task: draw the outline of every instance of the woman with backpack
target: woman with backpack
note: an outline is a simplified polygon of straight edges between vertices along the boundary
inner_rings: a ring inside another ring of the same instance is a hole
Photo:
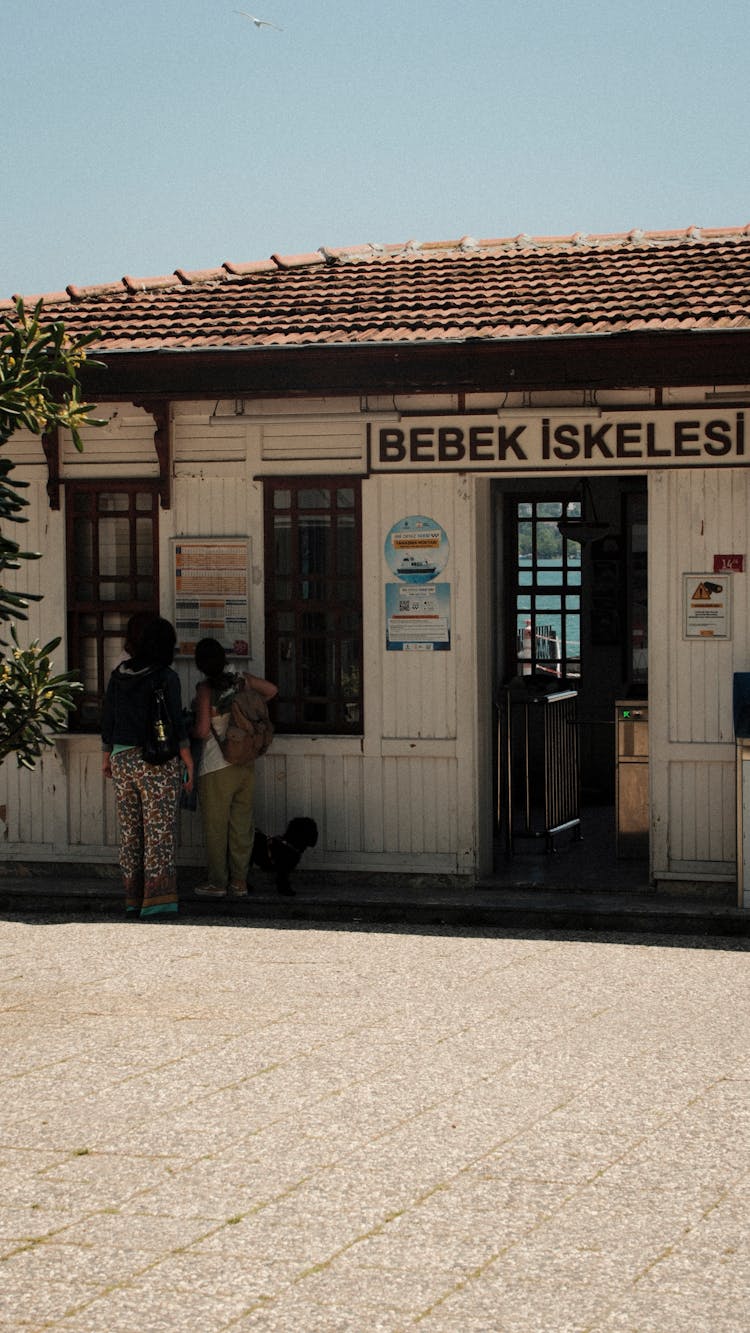
[[[182,708],[180,679],[172,667],[176,638],[171,622],[153,616],[145,626],[132,654],[111,672],[102,711],[103,775],[113,780],[120,833],[120,863],[125,888],[126,913],[146,920],[172,916],[178,908],[175,856],[177,816],[181,779],[186,791],[192,790],[193,764]],[[163,710],[164,754],[149,763],[148,754],[155,691],[160,694]]]
[[[255,773],[253,760],[239,763],[227,761],[222,751],[230,719],[230,711],[234,696],[244,689],[254,690],[267,702],[279,692],[276,685],[262,678],[228,671],[225,650],[217,640],[205,637],[195,647],[195,664],[205,678],[196,689],[194,735],[203,741],[198,780],[198,791],[207,858],[207,882],[195,889],[196,896],[209,898],[244,897],[248,893],[247,879],[254,834],[253,806]]]

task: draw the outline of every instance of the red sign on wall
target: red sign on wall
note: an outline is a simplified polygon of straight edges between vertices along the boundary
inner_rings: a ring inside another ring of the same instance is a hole
[[[744,554],[715,554],[713,558],[713,573],[728,572],[744,572]]]

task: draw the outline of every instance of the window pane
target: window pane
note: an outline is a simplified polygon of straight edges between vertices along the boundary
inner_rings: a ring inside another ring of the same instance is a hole
[[[105,684],[108,679],[111,672],[120,660],[123,654],[123,647],[122,636],[115,638],[108,638],[104,640],[103,648],[104,666],[104,676]]]
[[[93,531],[91,522],[87,519],[77,519],[73,526],[73,538],[74,548],[73,553],[76,572],[82,576],[90,576],[93,572]]]
[[[99,494],[99,502],[98,507],[100,513],[125,512],[129,511],[130,498],[129,494],[120,492],[115,493],[107,492],[103,492]]]
[[[96,693],[97,685],[97,644],[94,638],[83,637],[81,641],[81,658],[78,668],[86,693]]]
[[[135,498],[135,506],[138,511],[146,511],[152,513],[154,509],[155,497],[152,493],[144,493],[138,492]]]
[[[120,600],[128,600],[129,592],[129,585],[124,585],[119,581],[100,581],[98,587],[98,592],[99,600],[103,602],[114,602]]]
[[[99,523],[99,567],[101,575],[110,575],[130,572],[130,527],[128,518],[104,519]]]
[[[330,491],[326,489],[307,489],[299,492],[298,503],[300,509],[330,509]]]
[[[337,563],[339,575],[351,575],[356,572],[357,562],[356,529],[353,516],[347,515],[339,515],[337,519]]]
[[[153,529],[151,517],[136,520],[136,567],[140,575],[145,575],[151,573],[153,566],[153,541],[152,537]]]
[[[555,523],[542,522],[537,525],[537,557],[546,564],[562,564],[562,553],[563,539]]]
[[[292,555],[292,538],[291,519],[286,516],[282,518],[276,517],[274,524],[274,570],[276,577],[288,575],[291,571]]]
[[[288,490],[275,490],[273,497],[273,504],[275,509],[289,509],[291,505],[291,492]]]
[[[305,517],[300,520],[299,529],[299,550],[301,571],[308,574],[323,573],[328,572],[331,562],[330,531],[330,518]]]

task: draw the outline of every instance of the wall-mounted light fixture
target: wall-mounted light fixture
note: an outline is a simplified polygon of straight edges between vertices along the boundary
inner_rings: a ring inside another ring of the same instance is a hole
[[[558,531],[567,540],[580,544],[582,547],[606,535],[611,529],[611,523],[598,520],[592,492],[588,480],[584,478],[580,487],[580,517],[567,516],[560,519],[557,524]]]

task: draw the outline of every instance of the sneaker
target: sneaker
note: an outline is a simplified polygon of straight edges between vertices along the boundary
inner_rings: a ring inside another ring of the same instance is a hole
[[[229,893],[232,898],[243,898],[248,896],[248,884],[245,882],[231,882],[229,888]]]
[[[194,895],[198,897],[213,898],[222,898],[226,896],[226,890],[210,884],[206,884],[194,888]]]

